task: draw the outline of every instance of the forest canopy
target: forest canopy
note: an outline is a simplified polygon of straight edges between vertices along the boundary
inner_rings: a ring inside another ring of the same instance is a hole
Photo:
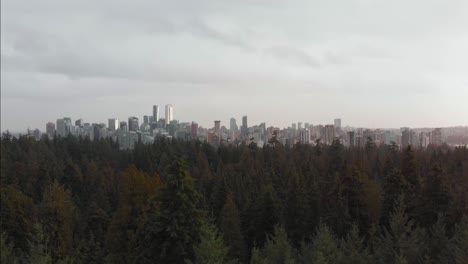
[[[0,193],[1,209],[0,228],[1,236],[0,245],[1,263],[468,263],[468,148],[430,147],[426,149],[399,149],[396,145],[378,146],[369,142],[364,149],[346,148],[337,140],[330,145],[296,145],[290,149],[279,145],[258,148],[254,145],[222,146],[215,148],[203,142],[159,139],[152,144],[137,144],[133,150],[120,150],[119,145],[110,140],[91,141],[86,138],[71,137],[35,140],[26,136],[15,138],[4,132],[1,141],[1,162]]]

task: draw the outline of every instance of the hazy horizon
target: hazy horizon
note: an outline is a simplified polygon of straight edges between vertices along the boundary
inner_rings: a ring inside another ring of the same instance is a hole
[[[333,118],[341,118],[343,126],[379,128],[467,126],[468,120],[468,1],[457,0],[405,1],[362,0],[344,1],[238,1],[231,3],[216,1],[68,1],[48,0],[42,1],[6,0],[1,2],[1,130],[16,131],[39,128],[44,131],[46,123],[68,115],[74,120],[81,117],[86,122],[104,122],[113,117],[125,120],[130,116],[141,118],[152,113],[152,104],[160,105],[163,117],[165,103],[174,105],[174,118],[181,121],[195,121],[205,127],[211,127],[214,120],[221,120],[223,125],[229,126],[229,118],[234,117],[239,125],[243,115],[247,115],[249,125],[266,122],[267,126],[289,127],[292,122],[309,122],[314,125],[333,123]]]

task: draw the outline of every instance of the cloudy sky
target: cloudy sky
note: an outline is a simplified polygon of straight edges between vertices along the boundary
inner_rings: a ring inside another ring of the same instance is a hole
[[[111,117],[126,119],[130,116],[150,115],[153,104],[163,105],[171,103],[174,107],[175,118],[182,121],[197,121],[204,126],[212,126],[212,121],[219,118],[226,125],[232,116],[240,122],[242,115],[249,115],[249,125],[266,121],[268,125],[286,126],[293,122],[331,123],[334,117],[341,117],[344,125],[379,127],[468,125],[468,0],[332,0],[276,1],[272,0],[204,1],[80,0],[74,1],[52,0],[1,0],[1,128],[16,131],[28,128],[45,130],[45,123],[68,115],[74,120],[81,117],[87,122],[104,122]]]

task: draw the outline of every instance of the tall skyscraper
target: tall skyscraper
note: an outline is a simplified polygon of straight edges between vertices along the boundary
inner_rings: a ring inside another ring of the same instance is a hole
[[[306,129],[301,130],[300,135],[300,140],[301,144],[310,144],[310,131],[307,127]]]
[[[336,135],[335,134],[335,129],[334,125],[326,125],[325,128],[325,143],[328,144],[332,144],[333,141]]]
[[[243,116],[242,119],[242,131],[241,131],[243,136],[247,136],[248,134],[248,127],[247,116]]]
[[[403,149],[411,145],[411,136],[410,129],[408,128],[403,128],[402,130],[401,145]]]
[[[112,119],[108,119],[108,126],[109,130],[114,131],[118,129],[119,127],[119,123],[118,119],[114,118],[110,118]]]
[[[51,139],[54,137],[55,133],[55,124],[51,122],[48,122],[46,125],[46,133],[50,140]]]
[[[237,132],[238,128],[236,123],[236,119],[235,118],[231,118],[230,121],[230,131],[233,132]]]
[[[121,121],[119,125],[119,128],[121,131],[128,132],[128,127],[127,122],[123,121]]]
[[[157,123],[158,122],[160,117],[159,106],[157,105],[153,105],[153,122]]]
[[[348,137],[348,146],[351,147],[355,147],[355,132],[353,131],[349,131],[348,133],[347,131]]]
[[[75,126],[78,127],[83,127],[84,124],[83,119],[79,118],[81,119],[76,120],[75,122]]]
[[[170,124],[170,123],[173,119],[173,106],[171,104],[167,104],[169,105],[166,105],[165,110],[165,118],[166,124]]]
[[[440,128],[436,128],[431,132],[432,144],[436,146],[441,146],[442,144],[442,129]]]
[[[129,117],[128,120],[128,127],[129,131],[135,131],[139,130],[138,118],[134,117]]]
[[[198,135],[198,124],[194,122],[192,122],[191,127],[191,132],[192,138],[196,138]]]
[[[71,131],[71,119],[69,118],[65,118],[61,119],[57,119],[56,125],[57,131],[57,135],[61,137],[66,137]]]
[[[335,120],[334,118],[334,125],[337,130],[340,130],[341,128],[341,120],[340,118],[336,118]]]
[[[220,122],[222,121],[217,120],[215,121],[214,122],[214,132],[216,136],[218,136],[219,139],[220,137]]]
[[[149,116],[145,115],[143,117],[143,123],[145,124],[149,124],[150,122]]]

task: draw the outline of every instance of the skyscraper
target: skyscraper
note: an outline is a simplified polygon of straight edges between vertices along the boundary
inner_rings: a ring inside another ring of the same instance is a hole
[[[355,147],[355,132],[353,131],[349,131],[348,133],[347,131],[348,137],[348,146],[351,147]]]
[[[401,145],[403,149],[410,145],[411,145],[411,136],[410,129],[408,128],[403,128],[402,130]]]
[[[155,122],[155,123],[159,121],[160,116],[159,107],[158,105],[153,105],[153,122]]]
[[[119,127],[119,123],[118,119],[114,118],[110,118],[112,119],[108,119],[108,126],[109,130],[114,131],[118,129]]]
[[[71,119],[69,118],[65,118],[61,119],[57,119],[56,125],[57,131],[57,135],[61,137],[66,137],[71,131]]]
[[[237,132],[238,126],[237,128],[236,120],[235,118],[231,118],[230,121],[230,131],[233,132]]]
[[[54,137],[55,133],[55,124],[51,122],[48,122],[46,125],[46,129],[47,137],[48,135],[49,139],[52,139]]]
[[[328,144],[332,144],[333,141],[335,137],[335,129],[334,125],[326,125],[325,128],[325,143]]]
[[[214,122],[214,131],[215,135],[219,137],[220,139],[220,122],[222,121],[217,120],[215,121]]]
[[[438,146],[442,145],[442,129],[440,128],[435,128],[431,133],[432,143],[433,145]]]
[[[300,140],[301,144],[310,144],[310,130],[307,128],[300,131]]]
[[[335,120],[334,118],[334,125],[337,130],[340,130],[341,128],[341,120],[340,118],[336,118]]]
[[[138,118],[134,117],[129,117],[128,120],[128,130],[131,131],[135,131],[139,130]]]
[[[128,127],[127,122],[123,121],[121,121],[119,125],[119,129],[122,131],[126,132],[128,131]]]
[[[243,116],[242,119],[242,131],[241,131],[243,136],[247,136],[248,134],[248,127],[247,116]]]
[[[75,126],[78,127],[83,127],[84,121],[83,123],[83,119],[79,118],[81,119],[76,120],[75,122]]]
[[[170,123],[173,119],[173,106],[171,104],[167,104],[169,105],[166,105],[165,110],[165,118],[166,124],[170,124]]]

